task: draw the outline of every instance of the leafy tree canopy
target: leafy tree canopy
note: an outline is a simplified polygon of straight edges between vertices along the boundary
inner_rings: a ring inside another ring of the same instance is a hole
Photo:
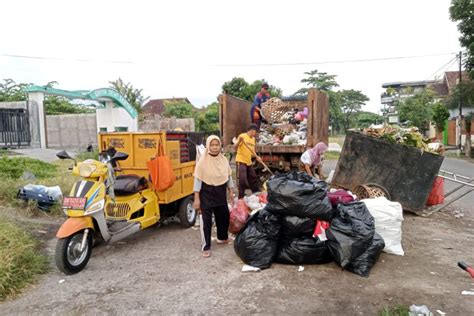
[[[223,92],[242,99],[252,102],[256,94],[261,90],[261,86],[265,81],[264,79],[256,80],[252,83],[248,83],[244,78],[234,77],[233,79],[224,83],[222,87]],[[281,89],[270,84],[270,95],[273,97],[281,97],[282,93]]]
[[[189,118],[193,117],[195,110],[191,103],[179,101],[165,101],[164,106],[163,116],[168,117],[185,118]]]
[[[466,54],[465,67],[470,73],[471,78],[474,79],[474,1],[470,0],[452,0],[449,10],[451,18],[454,22],[459,22],[458,29],[461,35],[459,39],[461,46],[466,49]]]
[[[435,93],[431,89],[427,89],[411,97],[398,101],[396,105],[399,110],[400,120],[403,122],[409,121],[409,125],[418,127],[420,131],[425,132],[429,127],[429,123],[432,117],[433,106],[435,102]]]
[[[109,82],[111,88],[114,89],[122,95],[137,111],[139,114],[142,110],[142,107],[149,97],[144,97],[142,93],[142,89],[138,89],[133,86],[130,82],[126,83],[119,77],[117,80]]]

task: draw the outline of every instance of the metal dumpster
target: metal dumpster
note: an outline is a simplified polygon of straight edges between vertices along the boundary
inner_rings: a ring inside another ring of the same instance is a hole
[[[359,184],[375,183],[384,187],[390,195],[392,200],[401,203],[404,209],[416,213],[422,212],[436,177],[443,161],[444,157],[439,155],[423,151],[417,148],[396,144],[392,144],[382,139],[372,137],[356,132],[348,132],[341,153],[332,181],[332,185],[352,190]]]

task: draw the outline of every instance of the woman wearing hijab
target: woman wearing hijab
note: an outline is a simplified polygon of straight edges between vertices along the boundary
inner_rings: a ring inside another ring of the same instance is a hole
[[[229,221],[229,211],[227,201],[227,190],[232,201],[234,196],[232,190],[234,186],[231,169],[228,160],[221,152],[221,141],[216,135],[210,135],[206,141],[206,149],[203,155],[197,163],[194,174],[194,208],[202,215],[201,232],[203,257],[210,257],[212,218],[212,214],[214,214],[217,228],[217,243],[229,243],[228,235]]]
[[[322,163],[324,155],[328,147],[324,142],[320,142],[313,147],[313,148],[306,150],[303,154],[300,159],[301,165],[301,169],[307,172],[310,176],[314,177],[312,170],[316,167],[316,173],[321,179],[325,178],[322,172]]]

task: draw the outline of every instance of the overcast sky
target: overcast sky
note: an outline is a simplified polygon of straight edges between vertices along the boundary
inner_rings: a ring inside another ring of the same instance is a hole
[[[271,84],[282,88],[285,95],[291,94],[300,88],[304,72],[316,69],[336,75],[341,89],[358,89],[371,98],[364,109],[376,113],[380,108],[381,85],[386,82],[430,79],[438,69],[441,75],[444,67],[460,49],[456,24],[449,20],[450,0],[298,1],[179,1],[87,1],[31,1],[11,0],[0,2],[0,79],[11,78],[18,82],[46,83],[54,80],[59,82],[58,88],[70,90],[86,90],[109,86],[107,82],[120,77],[144,91],[145,95],[154,98],[188,97],[194,105],[201,106],[215,101],[223,83],[236,76],[244,77],[248,82],[264,78]],[[311,64],[338,61],[414,56],[439,55],[416,58],[367,62]],[[33,59],[9,57],[4,55],[18,55],[44,57],[53,59]],[[305,65],[254,66],[264,64],[290,64],[309,63]],[[448,69],[456,70],[456,63]]]

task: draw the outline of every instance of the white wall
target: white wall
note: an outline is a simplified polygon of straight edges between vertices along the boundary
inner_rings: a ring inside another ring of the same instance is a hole
[[[459,114],[459,108],[455,109],[449,109],[450,117],[451,118],[457,118]],[[473,112],[474,114],[474,108],[472,107],[463,107],[462,110],[463,115],[468,114],[466,113]]]
[[[138,131],[138,118],[133,119],[126,110],[120,107],[114,107],[114,103],[111,101],[106,101],[106,105],[105,108],[99,109],[96,110],[97,124],[97,131],[99,132],[101,128],[107,128],[107,132],[111,132],[115,131],[116,127],[128,127],[128,131]]]

